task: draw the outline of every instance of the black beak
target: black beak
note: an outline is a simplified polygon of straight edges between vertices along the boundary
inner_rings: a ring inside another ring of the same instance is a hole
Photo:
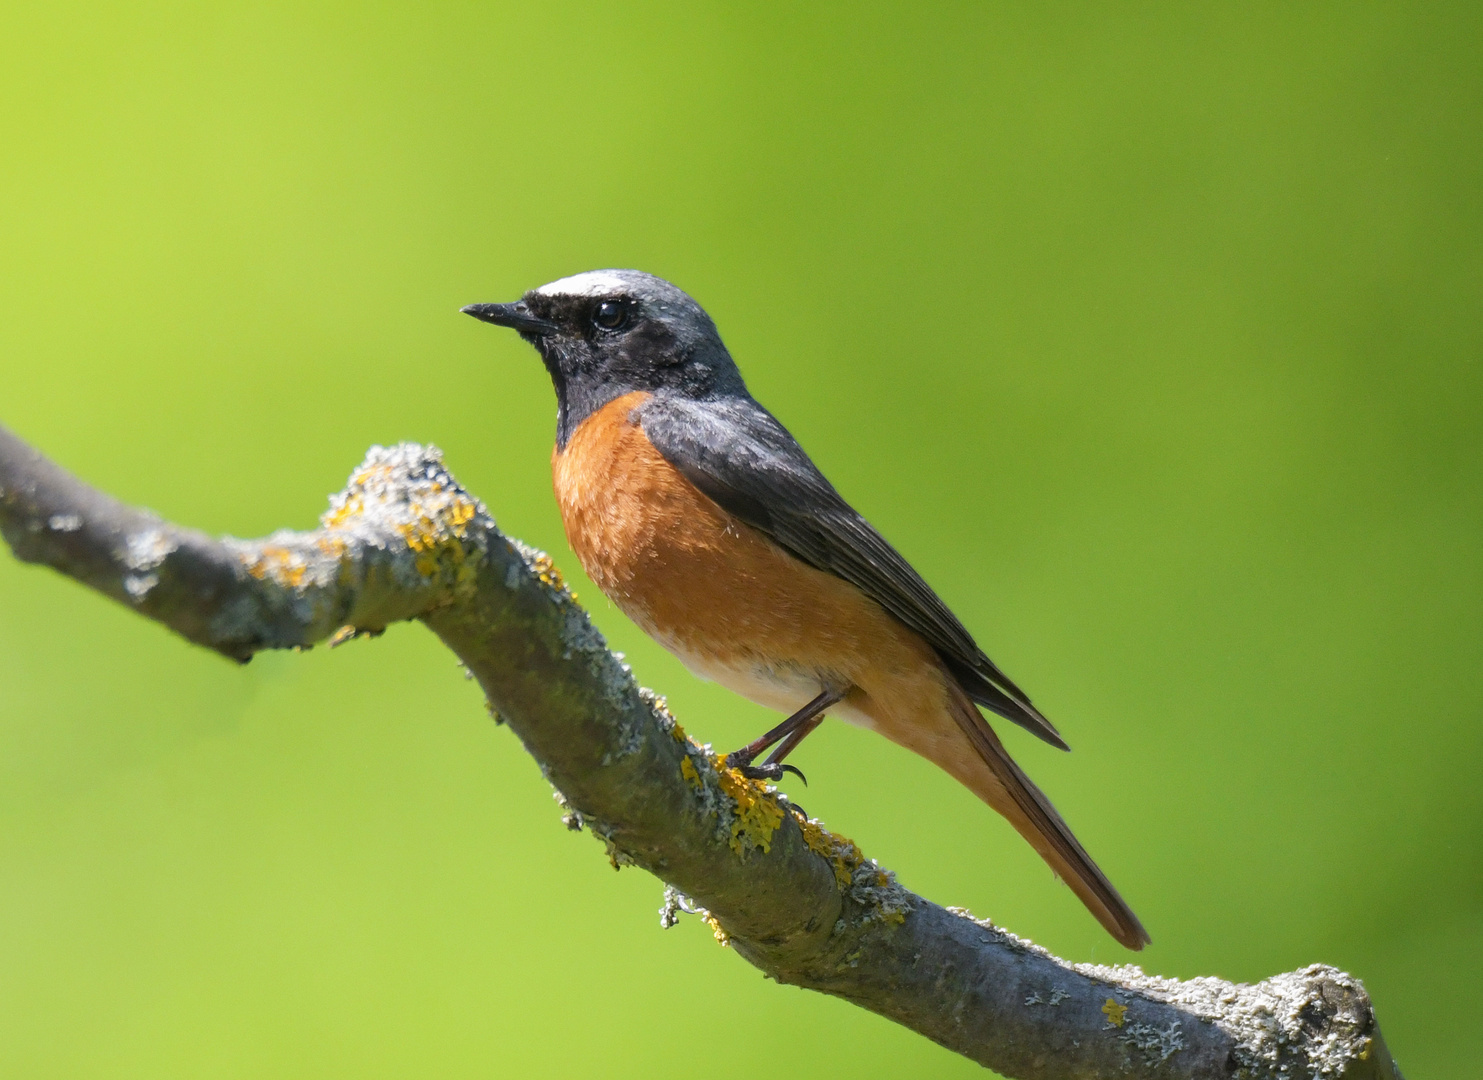
[[[524,335],[543,336],[555,333],[559,329],[557,325],[534,316],[523,300],[512,303],[487,303],[471,304],[460,309],[462,313],[492,324],[515,329]]]

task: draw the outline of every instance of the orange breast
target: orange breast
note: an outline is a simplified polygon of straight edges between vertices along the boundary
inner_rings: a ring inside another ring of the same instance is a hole
[[[885,675],[938,667],[925,644],[851,584],[797,560],[762,533],[729,514],[694,487],[651,445],[632,413],[648,396],[637,392],[615,400],[583,422],[562,452],[553,454],[554,485],[569,540],[590,577],[620,609],[696,671],[774,708],[791,708],[813,695],[821,681],[842,688],[872,684]],[[749,685],[748,672],[760,678]]]

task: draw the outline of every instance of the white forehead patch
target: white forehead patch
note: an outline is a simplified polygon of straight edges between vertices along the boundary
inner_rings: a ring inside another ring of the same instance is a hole
[[[592,297],[625,293],[629,283],[617,275],[606,271],[590,271],[561,279],[542,286],[535,291],[540,295],[549,297],[564,296],[583,296]]]

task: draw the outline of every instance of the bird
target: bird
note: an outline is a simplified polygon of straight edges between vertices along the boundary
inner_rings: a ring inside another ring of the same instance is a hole
[[[725,761],[755,779],[777,780],[796,768],[783,762],[828,714],[876,732],[935,763],[1009,821],[1120,944],[1136,951],[1151,941],[1143,926],[1046,797],[1011,757],[978,706],[1065,750],[1070,747],[1030,699],[981,649],[966,628],[902,555],[839,494],[785,427],[753,397],[709,314],[689,295],[666,280],[634,269],[582,272],[530,290],[515,302],[469,304],[462,313],[515,331],[538,351],[554,385],[558,405],[552,480],[566,535],[588,576],[621,611],[696,674],[788,717]]]

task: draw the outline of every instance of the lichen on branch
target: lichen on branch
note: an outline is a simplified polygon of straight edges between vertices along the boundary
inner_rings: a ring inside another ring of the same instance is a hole
[[[217,539],[167,522],[90,488],[0,427],[0,530],[18,558],[53,567],[194,641],[244,663],[258,650],[342,642],[401,620],[420,619],[452,649],[558,792],[566,823],[598,836],[615,866],[639,865],[667,883],[663,921],[685,910],[703,913],[718,938],[774,979],[841,997],[896,1021],[1009,1077],[1051,1079],[1105,1077],[1384,1080],[1398,1076],[1362,986],[1343,972],[1317,965],[1246,987],[1214,979],[1172,980],[1145,976],[1141,970],[1070,964],[1005,931],[912,894],[849,840],[806,818],[771,786],[748,779],[686,734],[657,695],[641,689],[587,617],[548,556],[502,535],[485,507],[455,481],[432,446],[373,447],[311,532],[280,531],[262,540]]]

